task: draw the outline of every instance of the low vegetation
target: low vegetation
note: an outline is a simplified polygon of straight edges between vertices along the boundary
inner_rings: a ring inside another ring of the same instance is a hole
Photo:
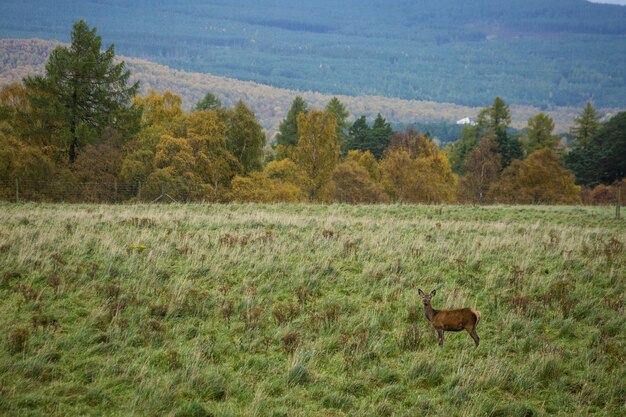
[[[11,416],[97,415],[242,416],[537,416],[550,415],[623,416],[626,388],[624,319],[626,262],[626,227],[604,207],[491,206],[487,208],[446,206],[186,205],[134,205],[124,206],[4,204],[0,206],[0,306],[0,414]],[[443,348],[424,315],[418,288],[437,289],[434,308],[473,307],[481,311],[479,347],[464,333],[447,333]]]

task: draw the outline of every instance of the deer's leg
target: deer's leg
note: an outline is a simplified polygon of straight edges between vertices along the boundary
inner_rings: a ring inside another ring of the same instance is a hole
[[[479,337],[476,331],[475,327],[471,327],[473,328],[468,328],[466,329],[474,341],[475,342],[475,346],[478,347],[479,345]]]
[[[444,342],[444,330],[442,329],[436,328],[439,337],[439,341],[438,345],[442,347]]]

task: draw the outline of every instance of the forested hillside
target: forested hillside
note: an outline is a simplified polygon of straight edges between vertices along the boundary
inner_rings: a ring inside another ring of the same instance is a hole
[[[182,98],[182,107],[188,110],[208,92],[215,94],[225,106],[234,106],[240,98],[253,109],[269,137],[273,136],[295,97],[300,94],[312,107],[322,108],[331,100],[331,95],[319,93],[277,88],[261,84],[205,74],[180,71],[144,60],[122,57],[129,65],[132,79],[141,81],[141,91],[146,94],[151,88],[161,92],[170,89]],[[431,132],[443,142],[458,139],[460,129],[452,124],[461,118],[477,116],[480,108],[438,102],[397,99],[378,96],[338,96],[350,113],[349,121],[364,115],[372,121],[379,112],[395,126],[401,127],[413,124],[422,132]],[[0,85],[18,82],[27,75],[42,73],[49,54],[60,43],[38,40],[6,40],[0,40]],[[580,107],[555,107],[545,112],[553,118],[556,132],[567,132]],[[541,110],[537,107],[511,104],[511,127],[522,129],[530,117]],[[619,110],[606,108],[601,110],[603,114],[614,114]]]
[[[281,87],[348,95],[378,95],[485,107],[496,95],[508,102],[538,106],[545,110],[552,106],[582,106],[591,99],[600,107],[624,107],[626,103],[626,7],[587,3],[583,0],[516,1],[512,0],[476,0],[465,2],[452,0],[398,1],[317,1],[255,0],[197,2],[192,0],[172,1],[76,1],[6,0],[0,15],[0,37],[68,40],[66,28],[75,20],[84,18],[101,29],[101,33],[118,47],[120,54],[149,59],[175,68],[249,80]]]

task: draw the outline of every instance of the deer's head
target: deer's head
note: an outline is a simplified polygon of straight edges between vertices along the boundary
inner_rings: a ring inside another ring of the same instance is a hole
[[[431,301],[432,297],[434,297],[436,293],[436,290],[434,290],[429,294],[428,295],[424,293],[421,289],[418,289],[418,292],[422,299],[425,306],[429,306]]]

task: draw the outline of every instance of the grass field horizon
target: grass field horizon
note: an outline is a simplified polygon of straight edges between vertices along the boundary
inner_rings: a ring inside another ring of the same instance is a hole
[[[613,207],[559,206],[441,206],[253,205],[119,205],[0,203],[0,324],[4,330],[0,345],[0,414],[11,416],[119,415],[142,416],[544,416],[622,416],[626,408],[626,338],[624,334],[626,269],[626,222],[615,220]],[[432,302],[435,308],[473,307],[483,313],[477,330],[482,342],[477,349],[467,333],[447,333],[443,348],[425,317],[417,289],[438,291]]]

